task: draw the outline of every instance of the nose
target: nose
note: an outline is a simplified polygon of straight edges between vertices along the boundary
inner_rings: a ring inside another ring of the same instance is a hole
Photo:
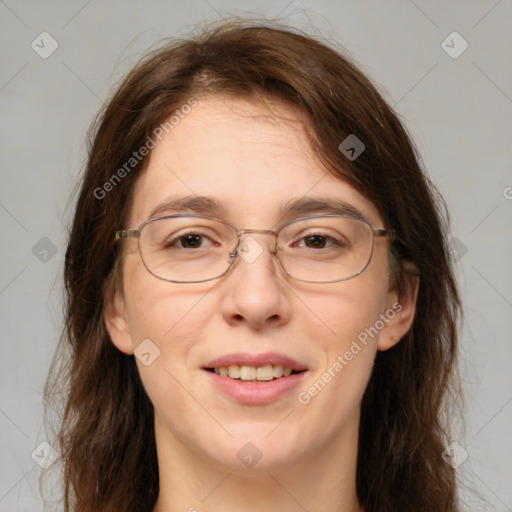
[[[263,329],[267,326],[278,326],[283,325],[289,321],[291,310],[289,289],[284,272],[276,256],[276,238],[271,231],[246,230],[237,249],[236,259],[227,275],[223,279],[222,313],[225,320],[232,325],[246,324],[254,329]]]

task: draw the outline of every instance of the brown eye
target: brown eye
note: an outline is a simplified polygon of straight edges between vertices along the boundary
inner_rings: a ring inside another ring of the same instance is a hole
[[[195,249],[204,247],[210,245],[215,245],[208,236],[201,234],[197,232],[191,231],[191,232],[183,234],[176,236],[169,237],[165,243],[165,248],[182,249]]]
[[[181,246],[185,248],[195,248],[201,246],[202,235],[192,234],[188,234],[188,235],[180,237],[179,240],[181,242]]]
[[[304,238],[306,246],[312,248],[324,248],[327,241],[326,237],[325,237],[318,235],[312,235],[314,236],[309,236]]]
[[[297,247],[303,247],[313,249],[328,249],[336,247],[341,247],[344,245],[342,241],[335,238],[331,236],[318,234],[311,234],[303,237],[297,242],[293,245]]]

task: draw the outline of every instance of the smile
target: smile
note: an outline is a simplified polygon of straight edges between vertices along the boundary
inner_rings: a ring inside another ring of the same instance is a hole
[[[208,370],[218,375],[225,376],[236,380],[256,382],[261,381],[269,381],[289,376],[298,372],[289,367],[285,367],[281,365],[274,365],[269,364],[261,366],[239,365],[222,366],[214,368],[208,368]]]
[[[293,389],[297,387],[308,373],[308,368],[302,363],[283,354],[275,353],[254,354],[248,353],[231,353],[208,362],[202,369],[215,390],[228,399],[238,404],[257,405],[269,404],[289,395]]]

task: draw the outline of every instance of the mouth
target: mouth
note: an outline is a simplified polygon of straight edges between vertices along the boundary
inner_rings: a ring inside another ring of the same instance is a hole
[[[220,391],[223,395],[237,403],[256,405],[268,404],[286,396],[302,382],[309,370],[306,366],[291,358],[282,354],[274,353],[257,354],[243,353],[225,355],[210,362],[201,368],[208,377],[214,389]]]

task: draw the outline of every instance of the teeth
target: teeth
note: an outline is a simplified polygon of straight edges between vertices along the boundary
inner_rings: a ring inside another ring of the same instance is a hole
[[[278,378],[289,376],[292,372],[291,368],[278,365],[273,366],[269,364],[263,366],[257,367],[246,365],[238,366],[240,365],[230,365],[229,367],[223,366],[218,368],[214,368],[214,372],[218,375],[224,376],[228,376],[233,379],[239,379],[245,381],[269,381]]]
[[[231,378],[240,378],[240,366],[236,365],[230,365],[228,369],[228,376]]]
[[[273,373],[273,369],[272,365],[266,365],[264,366],[258,367],[256,373],[256,379],[262,381],[268,381],[272,380],[274,376]]]
[[[273,377],[275,378],[279,378],[283,376],[283,366],[279,365],[277,365],[273,367]]]
[[[241,380],[255,380],[256,378],[257,370],[255,367],[251,366],[242,365],[240,368],[239,377],[240,375]]]

